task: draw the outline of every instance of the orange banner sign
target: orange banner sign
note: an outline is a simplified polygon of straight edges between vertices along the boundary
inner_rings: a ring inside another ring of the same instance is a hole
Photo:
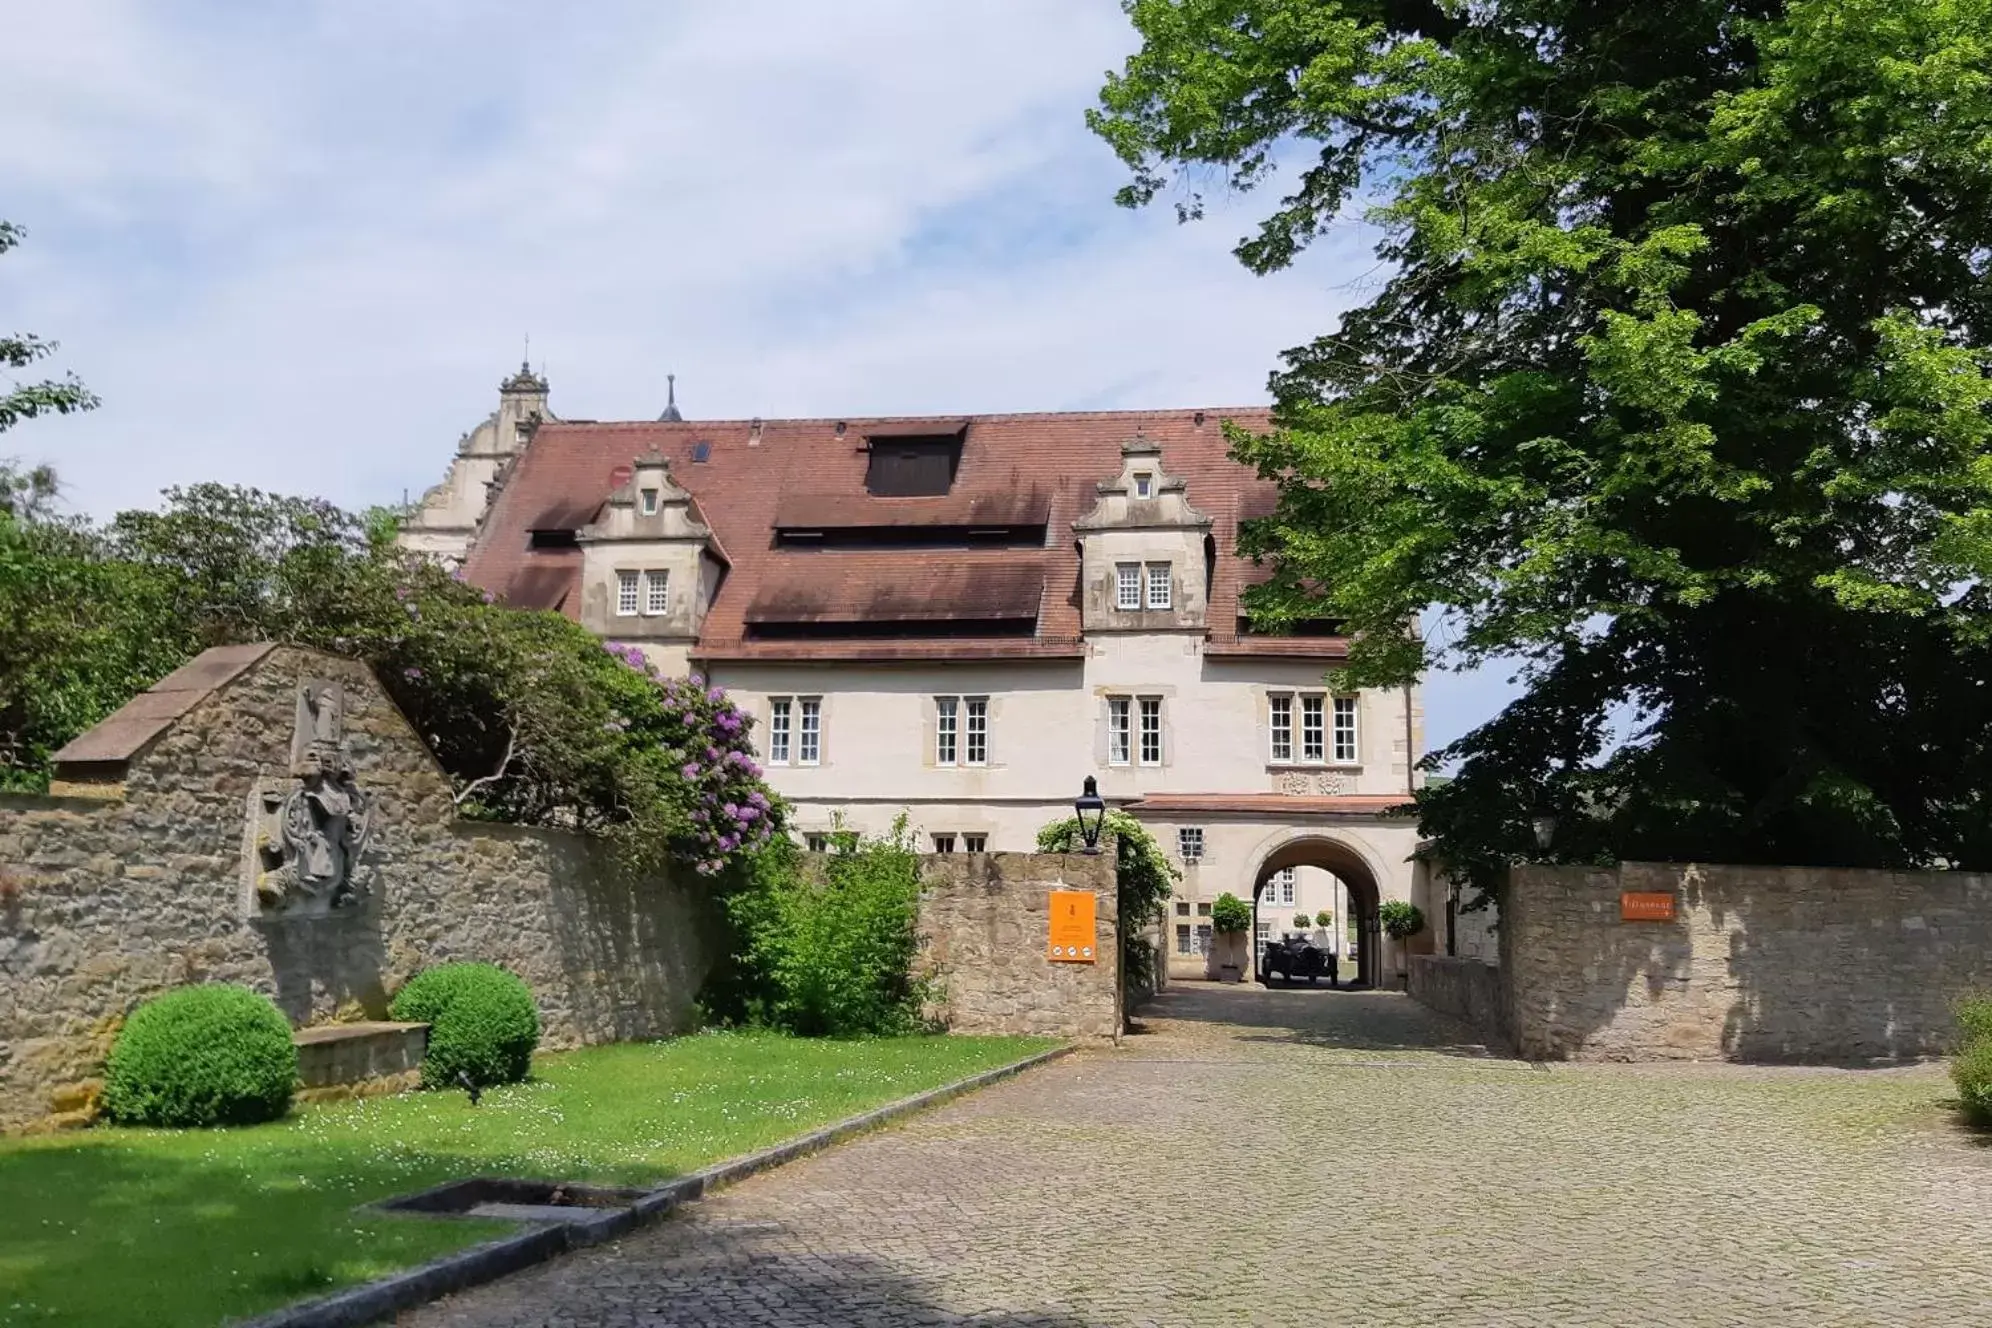
[[[1621,896],[1621,921],[1673,921],[1676,915],[1675,896],[1672,892],[1623,892]]]
[[[1049,960],[1057,962],[1096,963],[1096,898],[1090,891],[1049,891]]]

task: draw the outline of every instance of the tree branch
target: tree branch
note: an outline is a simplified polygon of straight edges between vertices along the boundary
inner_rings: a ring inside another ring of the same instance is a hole
[[[506,774],[513,757],[516,738],[516,730],[510,730],[508,734],[507,746],[498,767],[490,774],[473,780],[454,796],[453,805],[460,807],[471,794],[481,787],[500,779]]]

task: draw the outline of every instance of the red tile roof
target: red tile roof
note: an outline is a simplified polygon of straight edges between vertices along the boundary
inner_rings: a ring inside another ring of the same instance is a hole
[[[1229,640],[1225,653],[1259,653],[1255,638],[1235,639],[1244,562],[1234,554],[1238,519],[1270,509],[1273,487],[1228,457],[1223,421],[1263,430],[1269,412],[1257,408],[995,415],[963,417],[543,424],[503,485],[466,564],[466,577],[513,603],[578,613],[576,552],[530,549],[529,532],[556,517],[568,529],[584,523],[638,457],[654,447],[670,460],[672,478],[690,492],[731,562],[704,623],[701,657],[872,657],[892,643],[746,641],[748,623],[784,596],[796,595],[839,615],[918,598],[963,606],[955,616],[996,616],[974,608],[1013,610],[1030,589],[1042,586],[1036,641],[1062,656],[1080,634],[1079,561],[1071,523],[1094,509],[1097,485],[1122,472],[1121,445],[1139,436],[1162,447],[1162,469],[1186,480],[1189,502],[1212,518],[1219,555],[1209,598],[1209,626]],[[1047,525],[1044,548],[968,551],[791,547],[775,542],[777,526]],[[866,492],[867,436],[938,434],[967,428],[953,489],[940,498],[874,498]],[[981,642],[997,658],[1031,641]],[[936,642],[944,657],[967,653],[968,641]],[[1307,657],[1333,655],[1333,641],[1307,642]],[[705,462],[692,461],[694,443],[710,444]],[[946,597],[933,593],[937,577],[950,588]],[[984,586],[975,576],[1000,567]]]

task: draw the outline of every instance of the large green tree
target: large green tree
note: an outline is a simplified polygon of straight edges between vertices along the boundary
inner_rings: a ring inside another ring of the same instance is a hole
[[[1241,538],[1277,570],[1251,606],[1263,620],[1336,617],[1353,632],[1352,681],[1401,684],[1430,667],[1520,656],[1524,695],[1449,750],[1459,778],[1420,797],[1422,828],[1483,885],[1530,845],[1530,815],[1559,813],[1559,857],[1660,856],[1872,865],[1992,865],[1992,456],[1987,447],[1992,384],[1992,0],[1126,0],[1143,45],[1107,83],[1091,123],[1133,170],[1121,201],[1139,206],[1176,189],[1182,215],[1196,217],[1206,180],[1235,191],[1279,181],[1284,195],[1236,252],[1257,273],[1286,267],[1313,238],[1359,217],[1376,227],[1382,272],[1372,298],[1275,372],[1276,430],[1234,439],[1237,455],[1280,483],[1279,509]],[[1431,609],[1449,624],[1443,646],[1405,628]],[[1630,714],[1630,741],[1611,744],[1612,717]]]

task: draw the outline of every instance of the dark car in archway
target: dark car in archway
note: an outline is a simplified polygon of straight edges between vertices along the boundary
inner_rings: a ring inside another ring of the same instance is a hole
[[[1260,979],[1263,984],[1271,986],[1276,975],[1289,984],[1304,978],[1312,987],[1321,976],[1327,976],[1332,987],[1336,982],[1336,963],[1332,954],[1298,935],[1291,935],[1268,943],[1261,957]]]

